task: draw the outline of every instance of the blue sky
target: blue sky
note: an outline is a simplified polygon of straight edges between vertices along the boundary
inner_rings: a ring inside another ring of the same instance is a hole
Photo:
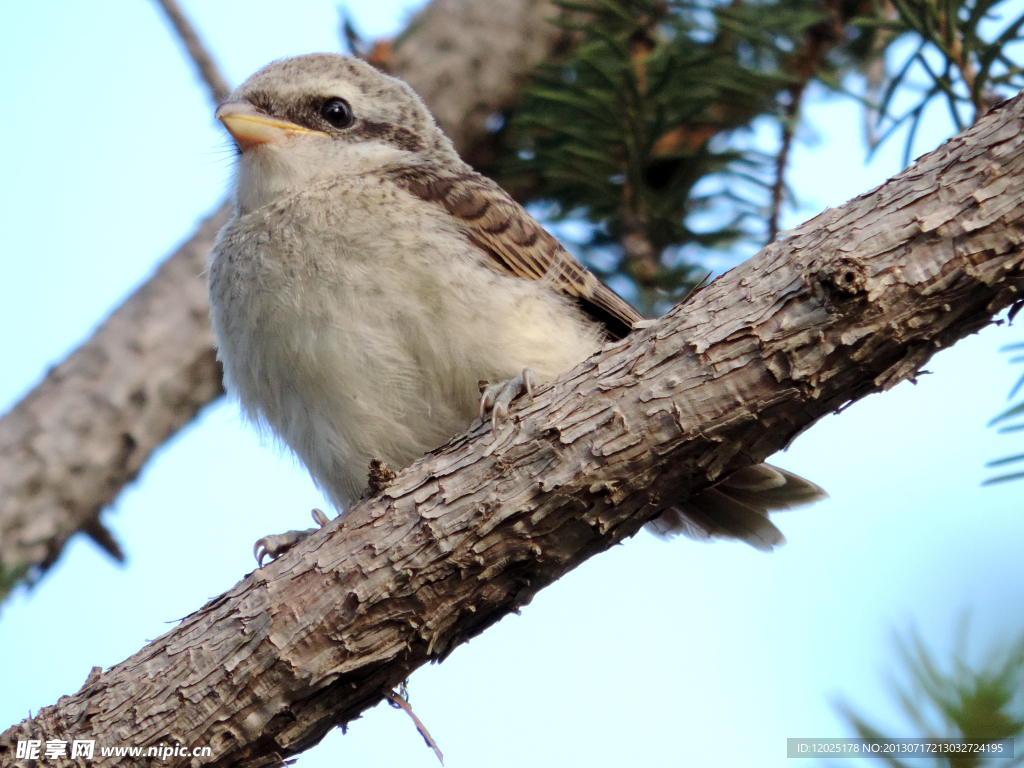
[[[1002,406],[1015,375],[997,348],[1022,337],[1018,328],[989,328],[936,357],[916,386],[907,383],[823,420],[774,461],[825,486],[832,500],[779,519],[789,543],[771,556],[731,543],[662,542],[644,534],[585,564],[442,663],[416,672],[410,685],[413,706],[446,752],[446,766],[784,765],[787,738],[849,735],[832,704],[843,697],[902,736],[913,734],[896,720],[885,678],[893,660],[891,632],[916,624],[935,647],[948,649],[957,619],[970,608],[977,642],[1018,632],[1024,603],[1022,484],[981,489],[984,461],[1019,449],[984,426]],[[1,406],[7,408],[94,328],[225,195],[232,155],[204,93],[154,5],[136,0],[110,0],[101,4],[13,3],[0,30],[0,92],[5,93],[0,221],[5,240],[0,287]],[[105,516],[130,558],[118,567],[86,540],[74,540],[58,565],[32,592],[17,594],[0,615],[0,729],[81,686],[93,666],[111,667],[252,570],[251,542],[267,533],[307,525],[309,508],[325,504],[300,467],[258,439],[222,401],[165,447]],[[186,3],[232,83],[278,56],[338,48],[336,6],[328,0],[281,2]],[[794,152],[791,182],[804,202],[789,226],[882,182],[900,168],[896,143],[865,166],[859,113],[852,103],[817,96],[809,110],[809,136]],[[437,765],[405,715],[382,705],[300,758],[299,766]],[[397,31],[413,3],[352,4],[353,15],[370,37]],[[934,115],[917,145],[925,152],[944,138],[948,123]]]

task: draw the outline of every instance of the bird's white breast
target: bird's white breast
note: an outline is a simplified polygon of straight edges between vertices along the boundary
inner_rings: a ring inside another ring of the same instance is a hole
[[[540,282],[505,276],[486,266],[486,258],[458,233],[447,213],[370,174],[323,182],[236,219],[220,234],[211,269],[212,315],[229,388],[253,422],[270,427],[300,458],[337,507],[344,508],[364,490],[369,461],[375,457],[401,468],[466,428],[476,415],[479,381],[508,379],[530,366],[541,380],[554,378],[592,354],[602,344],[598,328],[584,320],[570,302]]]

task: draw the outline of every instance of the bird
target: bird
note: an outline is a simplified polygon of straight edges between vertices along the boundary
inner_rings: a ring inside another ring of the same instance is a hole
[[[299,458],[332,505],[343,515],[363,494],[371,461],[402,468],[461,433],[489,411],[494,425],[507,418],[509,404],[518,396],[531,394],[534,381],[551,381],[641,324],[642,315],[578,261],[499,185],[464,162],[413,88],[358,59],[329,52],[279,59],[251,75],[214,113],[238,148],[233,180],[234,215],[215,240],[209,271],[211,315],[227,390],[250,422],[275,436]],[[822,488],[785,470],[763,464],[742,468],[709,489],[663,511],[647,528],[661,537],[736,538],[767,551],[785,541],[767,514],[825,498]],[[308,532],[291,532],[257,541],[257,560],[278,556]]]

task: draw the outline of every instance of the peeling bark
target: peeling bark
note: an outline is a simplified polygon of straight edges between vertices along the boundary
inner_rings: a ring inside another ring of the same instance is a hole
[[[215,360],[204,273],[214,235],[227,219],[223,205],[78,349],[55,368],[22,401],[0,419],[0,597],[21,578],[37,579],[59,556],[68,539],[79,530],[86,533],[115,558],[122,554],[112,535],[100,523],[100,513],[138,473],[155,449],[193,419],[199,410],[222,394],[221,371]],[[470,155],[486,139],[485,117],[508,108],[523,77],[550,49],[562,32],[545,21],[558,11],[546,0],[435,0],[411,23],[388,68],[418,89],[462,153]]]
[[[438,661],[586,559],[630,536],[663,508],[780,449],[824,414],[911,377],[938,350],[985,326],[996,312],[1017,301],[1024,284],[1024,98],[1018,96],[886,184],[791,231],[654,324],[608,347],[513,411],[495,434],[482,424],[404,470],[383,492],[332,523],[281,559],[247,577],[123,663],[92,677],[81,690],[0,735],[0,762],[9,763],[17,738],[98,738],[144,745],[175,742],[212,747],[214,757],[192,760],[192,765],[272,765],[317,743],[333,726],[346,724],[427,661]]]

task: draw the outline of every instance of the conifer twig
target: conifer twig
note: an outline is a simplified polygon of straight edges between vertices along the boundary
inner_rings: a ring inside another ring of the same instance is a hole
[[[790,93],[791,100],[786,106],[785,112],[781,122],[781,138],[780,147],[776,157],[775,178],[772,189],[772,202],[769,217],[767,243],[775,242],[780,229],[781,210],[784,201],[786,188],[785,175],[797,120],[799,119],[800,105],[804,89],[802,85],[799,89],[793,88]]]
[[[795,80],[788,90],[789,100],[783,115],[781,145],[776,160],[776,177],[773,185],[771,210],[768,225],[768,243],[774,242],[779,232],[781,209],[785,194],[785,174],[796,125],[799,119],[801,103],[808,84],[818,72],[829,50],[841,41],[844,27],[840,9],[835,0],[828,0],[823,9],[830,17],[808,29],[806,43],[791,61],[788,68]]]
[[[175,0],[156,0],[168,18],[207,87],[215,106],[227,100],[232,90],[210,53],[202,41],[193,25]]]
[[[385,690],[384,695],[393,707],[401,709],[406,712],[413,721],[419,733],[423,738],[426,743],[434,752],[443,767],[443,754],[436,742],[420,719],[414,713],[408,700],[390,690]]]

